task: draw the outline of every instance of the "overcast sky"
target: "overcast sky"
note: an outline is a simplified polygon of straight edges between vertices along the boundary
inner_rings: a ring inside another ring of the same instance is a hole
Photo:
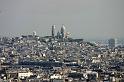
[[[124,38],[124,0],[0,0],[0,36],[20,36],[23,34],[32,34],[33,31],[36,31],[38,35],[42,36],[46,35],[50,35],[51,26],[54,24],[56,25],[56,31],[58,31],[62,25],[63,23],[65,26],[67,31],[71,32],[71,36],[73,37],[94,38],[112,38],[110,37],[117,38]]]

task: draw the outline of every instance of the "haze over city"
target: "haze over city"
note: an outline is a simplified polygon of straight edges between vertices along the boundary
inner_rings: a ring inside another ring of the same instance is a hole
[[[72,37],[91,38],[124,38],[124,31],[123,33],[124,27],[124,4],[123,6],[124,0],[0,0],[0,36],[19,36],[23,34],[28,35],[26,34],[30,34],[34,31],[36,31],[38,35],[42,36],[46,35],[50,35],[51,26],[54,24],[56,25],[56,31],[61,28],[62,24],[64,24],[66,28],[66,30],[70,32]]]
[[[0,0],[0,82],[124,82],[124,22],[124,0]]]

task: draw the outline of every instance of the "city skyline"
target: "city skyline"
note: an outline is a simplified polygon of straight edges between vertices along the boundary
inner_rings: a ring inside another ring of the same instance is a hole
[[[123,36],[124,34],[123,32],[124,28],[124,9],[123,11],[124,6],[123,5],[124,1],[122,0],[117,0],[119,1],[113,0],[108,1],[106,0],[95,0],[93,1],[79,0],[74,1],[68,0],[69,1],[65,0],[59,1],[55,0],[51,1],[47,0],[43,1],[44,0],[34,0],[36,1],[30,0],[31,1],[27,0],[28,1],[22,0],[21,1],[11,0],[12,1],[7,0],[5,1],[1,0],[0,3],[0,36],[19,36],[23,34],[30,34],[34,31],[38,32],[37,33],[37,35],[43,36],[47,35],[51,35],[51,27],[54,23],[56,26],[56,31],[58,31],[61,27],[63,23],[68,31],[71,33],[71,37],[86,38],[124,38]]]

